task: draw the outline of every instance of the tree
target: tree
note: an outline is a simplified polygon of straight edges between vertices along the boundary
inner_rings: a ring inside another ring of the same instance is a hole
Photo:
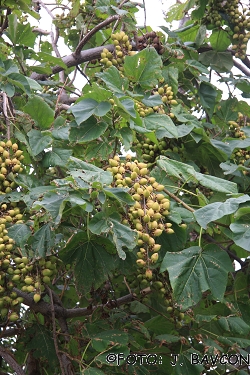
[[[250,97],[250,61],[247,54],[247,44],[250,37],[250,12],[242,1],[187,0],[183,3],[177,2],[166,14],[166,25],[157,33],[147,25],[137,27],[135,15],[141,5],[127,0],[70,1],[66,4],[58,0],[51,6],[39,0],[1,0],[1,40],[0,63],[1,110],[0,173],[0,338],[1,374],[63,375],[140,374],[222,374],[226,373],[243,375],[248,373],[250,340],[249,265],[250,237],[249,226],[250,204],[250,107],[246,100]],[[38,19],[42,7],[53,21],[53,33],[31,26],[31,19]],[[59,37],[72,53],[62,58],[58,45]],[[85,77],[87,82],[80,92],[76,87],[79,75]],[[176,30],[171,27],[171,22],[183,20],[187,21]]]

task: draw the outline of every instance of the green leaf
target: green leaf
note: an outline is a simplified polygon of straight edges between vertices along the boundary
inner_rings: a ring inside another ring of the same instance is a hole
[[[54,243],[54,235],[52,231],[51,230],[51,226],[50,224],[46,224],[43,226],[36,232],[35,233],[32,238],[32,248],[35,257],[40,257],[44,258],[46,256],[51,254],[52,247]]]
[[[161,114],[151,114],[142,119],[145,128],[151,131],[155,131],[157,138],[160,139],[165,137],[170,138],[178,138],[178,132],[177,128],[169,116]]]
[[[17,32],[18,23],[17,16],[16,14],[10,14],[8,17],[8,24],[7,35],[8,37],[14,45],[16,44]]]
[[[51,332],[51,330],[49,330],[43,325],[33,322],[33,324],[26,329],[27,338],[27,342],[25,343],[25,347],[28,351],[32,351],[34,358],[40,359],[43,358],[51,364],[57,365],[57,361],[58,362],[53,339]]]
[[[89,240],[87,237],[86,233],[81,232],[74,235],[67,244],[65,248],[60,253],[60,257],[65,264],[71,263],[69,264],[75,263],[74,270],[75,279],[77,291],[81,293],[87,293],[92,287],[96,290],[108,279],[112,272],[117,266],[117,257],[109,252],[115,250],[113,245],[106,237],[94,237]]]
[[[91,184],[95,182],[99,182],[102,184],[110,184],[113,180],[112,174],[108,171],[105,171],[96,167],[93,164],[93,168],[87,169],[83,171],[78,169],[76,170],[71,170],[69,173],[76,181],[78,183],[80,179],[85,182]],[[97,169],[95,171],[94,167],[95,168]]]
[[[199,302],[203,292],[210,290],[214,298],[219,301],[223,300],[224,295],[227,283],[228,273],[233,271],[232,263],[227,253],[219,248],[217,245],[207,245],[203,249],[197,246],[191,247],[180,252],[174,253],[166,253],[161,265],[160,271],[163,272],[168,269],[171,285],[173,289],[174,299],[185,309]]]
[[[145,97],[141,100],[143,104],[144,104],[149,107],[152,107],[162,105],[162,100],[160,95],[156,94],[156,95],[147,96]]]
[[[132,82],[141,86],[142,89],[150,89],[156,86],[158,82],[158,79],[162,78],[161,72],[162,64],[162,60],[154,48],[150,47],[145,49],[144,49],[133,56],[126,56],[124,64],[124,73],[127,78]]]
[[[169,23],[173,21],[181,20],[183,18],[185,9],[186,9],[186,2],[182,3],[180,3],[172,5],[167,13],[167,15],[166,19]]]
[[[231,43],[231,41],[229,37],[228,31],[225,30],[221,28],[217,29],[215,29],[213,30],[211,35],[209,38],[210,43],[212,48],[217,51],[219,52],[223,52],[224,51],[228,48]]]
[[[23,248],[25,244],[26,244],[28,239],[31,235],[32,234],[31,230],[29,226],[25,224],[15,224],[8,228],[8,236],[14,240],[16,245],[19,247]]]
[[[111,188],[105,187],[107,188],[103,189],[104,193],[109,197],[113,198],[117,200],[121,203],[123,203],[127,205],[134,205],[135,203],[134,199],[131,196],[127,191],[127,189],[117,188]]]
[[[230,228],[233,233],[233,234],[232,238],[235,243],[236,244],[244,249],[248,251],[250,251],[250,229],[249,220],[246,221],[248,222],[244,222],[240,223],[240,222],[230,224]]]
[[[126,256],[124,249],[132,250],[136,245],[136,240],[137,236],[136,232],[129,227],[120,223],[120,217],[117,213],[107,217],[105,212],[100,212],[95,215],[91,220],[89,224],[89,228],[92,233],[99,235],[102,233],[110,233],[117,250],[119,257],[124,260]]]
[[[48,129],[51,127],[52,123],[54,120],[54,112],[50,107],[41,97],[35,95],[30,97],[27,103],[23,108],[23,111],[31,116],[31,118],[35,121],[37,126],[41,129]]]
[[[63,68],[63,69],[67,69],[67,65],[62,61],[62,59],[51,55],[51,53],[39,52],[35,54],[37,60],[43,62],[48,62],[50,66],[53,65],[57,65]]]
[[[212,203],[194,212],[194,215],[197,221],[200,226],[206,229],[208,223],[215,221],[223,217],[223,216],[231,214],[238,210],[239,204],[246,202],[250,200],[250,198],[248,195],[244,195],[237,198],[230,198],[228,199],[224,202],[218,202]]]
[[[196,60],[188,60],[187,59],[186,64],[188,64],[188,66],[193,68],[199,72],[203,74],[208,74],[209,72],[209,70],[202,64]]]
[[[212,85],[204,82],[203,81],[200,85],[198,92],[198,94],[200,97],[201,102],[202,106],[206,109],[206,111],[210,117],[213,115],[215,104],[216,103],[217,91]]]
[[[37,130],[33,129],[27,133],[27,134],[29,138],[29,144],[31,149],[34,156],[38,155],[39,153],[43,151],[50,146],[52,142],[52,138],[48,135],[43,136],[41,132]]]
[[[206,25],[203,25],[201,24],[198,30],[195,40],[196,47],[200,47],[203,44],[206,37],[207,32],[207,28]]]
[[[196,322],[209,322],[217,318],[217,315],[206,315],[196,314],[195,317]]]
[[[97,122],[95,118],[91,116],[91,118],[84,122],[78,127],[71,127],[70,132],[69,139],[71,142],[82,143],[86,143],[96,139],[100,137],[106,131],[108,127],[108,123],[102,122]]]
[[[165,341],[169,343],[175,342],[179,342],[181,338],[179,336],[175,336],[171,334],[162,334],[157,336],[156,335],[156,339],[160,340],[161,341]]]
[[[202,366],[198,360],[199,356],[194,350],[190,351],[185,351],[181,354],[178,356],[178,360],[175,367],[174,368],[174,375],[184,375],[182,374],[189,375],[199,375],[203,373],[204,367]],[[196,364],[195,360],[197,360],[198,361]]]
[[[83,99],[68,110],[68,111],[73,113],[75,120],[78,125],[80,125],[90,117],[94,114],[97,116],[103,116],[110,110],[111,106],[112,105],[108,102],[100,102],[100,103],[93,99]]]
[[[72,150],[66,150],[59,148],[52,148],[52,151],[46,152],[42,162],[42,165],[47,168],[51,166],[59,166],[64,167],[72,153]]]
[[[237,193],[237,185],[229,181],[212,176],[205,175],[201,173],[195,171],[195,170],[192,166],[173,160],[169,159],[165,157],[161,157],[157,162],[157,165],[169,175],[175,177],[183,182],[183,183],[191,181],[195,183],[199,182],[201,184],[206,187],[219,192],[230,193]]]
[[[89,224],[89,230],[93,233],[97,235],[101,235],[100,234],[109,232],[110,228],[105,212],[100,212],[96,214],[95,215],[90,221]]]
[[[116,246],[119,257],[124,260],[126,258],[126,254],[123,249],[123,248],[131,250],[136,246],[136,242],[137,236],[136,232],[129,227],[120,223],[119,219],[120,221],[119,215],[113,214],[110,221],[112,224],[111,231],[110,229],[113,239],[114,243]]]
[[[55,139],[64,140],[68,140],[69,138],[69,134],[70,126],[66,124],[66,122],[64,118],[60,116],[58,116],[54,122],[53,125],[52,135]]]
[[[175,67],[174,64],[171,64],[167,66],[163,66],[162,70],[162,74],[165,80],[168,84],[168,85],[172,87],[172,91],[176,94],[178,90],[178,80],[179,72],[178,68]]]
[[[81,375],[105,375],[105,373],[99,369],[90,367],[88,367],[88,368],[83,371],[85,372],[81,372]]]
[[[233,60],[231,52],[224,52],[210,51],[206,51],[208,52],[204,52],[199,55],[199,61],[206,66],[210,66],[216,70],[218,70],[222,72],[225,71],[229,71],[232,69],[233,65]]]
[[[29,95],[31,93],[30,88],[29,82],[28,82],[27,78],[22,75],[23,74],[16,73],[12,73],[10,74],[9,74],[7,79],[10,83],[19,88],[23,91]]]
[[[116,330],[108,330],[110,331],[105,331],[98,333],[90,335],[92,347],[96,350],[100,352],[101,352],[106,349],[109,345],[113,346],[117,344],[127,346],[128,342],[128,334],[124,332]]]
[[[247,335],[250,329],[250,327],[239,317],[221,317],[218,321],[219,325],[226,331],[236,335]]]
[[[132,312],[136,314],[147,313],[149,312],[149,308],[142,303],[138,301],[132,301],[130,304],[131,313]]]
[[[136,116],[136,112],[134,107],[135,107],[134,101],[129,98],[123,98],[125,99],[120,99],[117,104],[118,107],[122,107],[122,109],[126,112],[133,118],[137,117]]]
[[[53,223],[55,226],[58,225],[61,219],[64,207],[65,207],[66,201],[68,197],[68,193],[64,190],[57,189],[57,192],[53,191],[45,193],[43,197],[40,201],[35,201],[33,206],[35,210],[35,208],[42,207],[49,212],[53,220]]]
[[[128,83],[129,83],[127,78],[121,78],[121,77],[120,73],[116,67],[112,66],[105,71],[100,73],[97,73],[96,76],[97,76],[106,84],[109,89],[116,93],[124,94],[125,92],[128,88]]]

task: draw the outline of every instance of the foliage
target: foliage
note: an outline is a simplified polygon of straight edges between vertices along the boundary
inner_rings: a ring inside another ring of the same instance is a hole
[[[3,374],[86,374],[201,374],[248,373],[248,355],[250,344],[249,294],[250,140],[250,107],[247,100],[250,94],[250,63],[247,53],[247,44],[250,37],[250,14],[248,9],[239,1],[188,0],[174,5],[166,15],[167,26],[156,32],[148,26],[137,27],[135,17],[140,5],[126,0],[69,1],[67,5],[57,0],[57,7],[46,5],[41,1],[16,1],[2,0],[1,4],[0,101],[0,207],[0,361]],[[31,26],[45,10],[53,25],[53,33]],[[61,57],[58,44],[68,46],[71,54]],[[185,23],[173,31],[171,23],[177,20]],[[85,83],[79,88],[79,81],[85,77]]]

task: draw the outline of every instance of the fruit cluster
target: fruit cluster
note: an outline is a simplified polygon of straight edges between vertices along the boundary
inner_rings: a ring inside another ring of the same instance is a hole
[[[128,225],[138,233],[138,240],[137,244],[140,250],[137,253],[137,262],[138,266],[147,268],[145,273],[148,280],[152,279],[152,271],[149,265],[156,263],[158,259],[158,252],[162,245],[155,243],[155,238],[161,235],[163,231],[170,234],[174,232],[171,226],[173,225],[165,220],[169,214],[170,202],[167,196],[161,192],[164,190],[164,186],[156,182],[155,178],[149,176],[149,171],[147,168],[147,164],[138,162],[137,160],[132,161],[132,157],[127,154],[125,162],[121,162],[119,156],[115,156],[113,159],[109,159],[109,171],[113,174],[114,178],[113,186],[120,187],[129,187],[129,192],[136,203],[126,211],[128,212],[123,216],[123,223]]]
[[[178,160],[180,156],[184,159],[184,150],[185,150],[183,142],[173,140],[165,138],[159,141],[158,140],[158,144],[155,143],[148,138],[140,137],[134,141],[133,144],[132,150],[138,153],[143,160],[148,163],[148,169],[151,165],[151,163],[154,163],[160,155],[166,156],[173,159]]]
[[[159,87],[157,91],[154,91],[154,94],[158,94],[161,96],[162,100],[163,103],[168,106],[175,105],[177,105],[178,104],[176,100],[174,98],[174,94],[172,90],[172,86],[170,86],[167,84],[163,85],[165,86]],[[170,113],[170,117],[174,117],[174,115]]]
[[[166,114],[173,118],[175,117],[173,113],[170,111],[170,107],[174,105],[177,105],[179,103],[174,99],[174,94],[172,90],[172,87],[167,85],[166,83],[163,87],[159,87],[157,91],[153,91],[152,93],[156,95],[158,93],[161,97],[163,104],[152,107],[148,107],[144,104],[143,103],[136,100],[135,103],[137,111],[141,117],[144,117],[153,113],[164,114]]]
[[[16,183],[15,185],[14,179],[18,173],[22,172],[23,169],[21,165],[21,161],[25,157],[21,154],[24,152],[18,149],[18,145],[10,140],[6,141],[7,142],[0,141],[0,190],[1,194],[9,193],[16,188]]]
[[[8,236],[8,227],[14,224],[19,224],[23,223],[23,216],[16,202],[10,203],[2,203],[0,207],[0,318],[8,322],[13,322],[19,319],[19,315],[20,303],[23,303],[23,298],[18,296],[12,288],[16,287],[26,292],[34,293],[33,297],[35,302],[39,301],[41,297],[41,293],[44,289],[43,283],[48,284],[57,271],[57,257],[51,256],[46,259],[34,260],[30,260],[25,256],[20,255],[19,251],[14,246],[14,240]],[[23,159],[22,151],[18,149],[18,145],[10,140],[4,142],[0,141],[0,191],[1,195],[9,193],[17,188],[14,179],[23,169],[21,162]]]
[[[123,70],[123,66],[124,60],[126,55],[133,55],[132,46],[130,43],[129,39],[125,32],[121,31],[111,35],[111,38],[115,47],[114,53],[110,52],[107,48],[104,48],[101,54],[101,58],[100,62],[107,68],[113,66],[111,65],[117,66],[118,69],[122,71]]]
[[[133,146],[138,150],[141,155],[141,156],[144,161],[149,163],[154,162],[159,155],[164,154],[164,150],[168,149],[167,148],[168,143],[164,139],[158,142],[158,144],[157,144],[153,142],[148,138],[139,138],[141,139],[134,141]]]
[[[3,320],[7,317],[7,321],[15,321],[19,318],[18,313],[20,305],[23,301],[23,297],[18,297],[16,292],[12,289],[16,287],[27,293],[32,293],[34,301],[37,302],[41,299],[41,294],[45,289],[44,284],[49,284],[57,272],[58,260],[56,256],[49,256],[45,259],[31,261],[26,256],[19,256],[12,252],[11,252],[14,240],[10,239],[4,243],[5,249],[0,253],[1,258],[0,261],[1,265],[0,280],[0,316]],[[3,238],[5,241],[6,235]]]
[[[250,14],[249,9],[242,7],[241,3],[237,0],[217,1],[213,0],[209,0],[206,14],[203,19],[203,22],[213,25],[217,27],[221,27],[226,21],[234,33],[232,39],[233,44],[232,48],[235,52],[235,56],[239,58],[244,59],[246,56],[247,43],[250,38],[250,20],[249,18]]]
[[[164,49],[163,45],[160,40],[160,38],[157,34],[156,32],[152,31],[153,32],[148,32],[141,36],[135,38],[137,49],[137,50],[141,50],[147,48],[145,47],[151,46],[155,48],[157,52],[161,55],[164,53]]]
[[[239,112],[237,121],[230,121],[228,122],[231,133],[230,136],[235,137],[243,140],[246,139],[246,135],[243,129],[250,126],[250,119],[246,116]],[[249,166],[250,152],[250,150],[246,149],[235,149],[231,156],[231,159],[239,165],[245,165],[246,161]],[[249,173],[247,171],[243,171],[244,175]]]

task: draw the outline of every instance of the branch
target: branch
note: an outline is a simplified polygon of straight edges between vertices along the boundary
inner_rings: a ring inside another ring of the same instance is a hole
[[[102,46],[82,51],[78,56],[74,56],[74,54],[69,55],[62,58],[62,60],[68,68],[82,64],[82,63],[97,59],[100,59],[101,55],[102,52],[104,47]],[[42,74],[32,73],[31,78],[35,80],[42,80],[40,81],[46,80],[48,76]],[[64,68],[60,66],[56,66],[52,67],[52,75],[64,70]],[[114,44],[110,44],[105,46],[110,52],[114,51]]]
[[[2,25],[1,26],[0,32],[0,36],[2,35],[4,31],[8,26],[8,15],[12,14],[11,13],[11,9],[9,8],[7,8],[7,9],[4,21]]]
[[[116,15],[108,17],[106,20],[97,25],[85,35],[85,37],[81,40],[76,48],[75,52],[73,53],[74,57],[76,57],[77,58],[81,52],[81,51],[83,47],[89,40],[94,34],[100,30],[114,21],[120,18],[120,16]]]
[[[0,338],[9,337],[10,337],[20,334],[21,329],[19,328],[9,328],[11,329],[2,330],[4,331],[0,332]]]
[[[237,68],[247,76],[249,76],[250,78],[250,69],[249,69],[245,66],[244,66],[240,63],[234,59],[233,60],[234,66]]]
[[[11,368],[15,371],[17,375],[25,375],[24,370],[23,372],[22,368],[16,361],[10,352],[6,349],[2,347],[2,349],[0,346],[0,356],[4,359],[6,363],[8,363]]]
[[[114,301],[109,301],[105,304],[96,305],[90,308],[81,308],[65,309],[65,308],[54,303],[54,312],[56,318],[62,317],[66,319],[71,318],[77,317],[88,316],[92,314],[96,309],[101,308],[116,308],[122,305],[133,301],[137,297],[133,294],[129,294],[121,297]],[[17,294],[18,296],[23,297],[24,300],[23,303],[31,308],[35,312],[40,312],[41,314],[51,316],[51,304],[48,303],[42,300],[37,303],[34,302],[33,297],[26,293],[16,288],[12,288]]]

